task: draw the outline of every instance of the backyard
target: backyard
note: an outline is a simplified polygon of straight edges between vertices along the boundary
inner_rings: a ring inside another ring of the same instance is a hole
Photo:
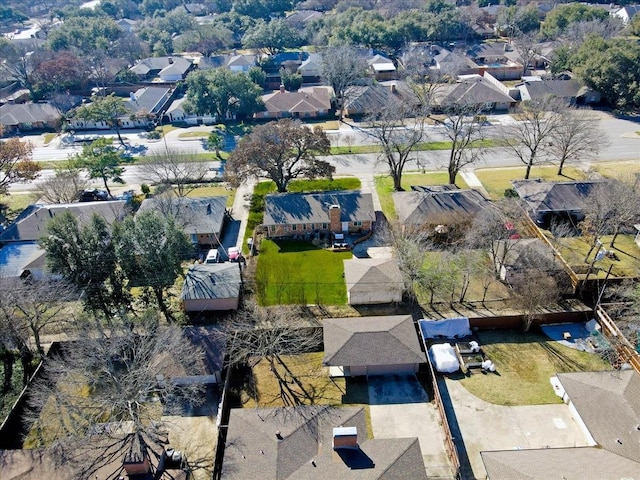
[[[510,330],[482,330],[477,333],[481,347],[487,356],[493,361],[497,368],[495,373],[476,373],[460,379],[463,386],[472,394],[490,403],[505,406],[561,403],[561,399],[555,395],[549,379],[557,372],[600,371],[609,369],[612,367],[597,355],[579,351],[550,340],[540,333],[523,333]]]
[[[275,241],[263,239],[260,245],[255,282],[258,301],[261,305],[292,304],[345,304],[347,299],[345,282],[343,276],[343,260],[352,258],[351,252],[334,252],[320,248],[308,242],[283,240]]]

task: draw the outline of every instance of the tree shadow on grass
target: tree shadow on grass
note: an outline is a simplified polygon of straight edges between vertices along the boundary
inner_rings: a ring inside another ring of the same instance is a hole
[[[342,404],[369,404],[369,400],[368,383],[366,377],[362,376],[363,377],[345,377],[345,383],[346,391],[342,398]]]
[[[279,253],[291,253],[307,251],[319,249],[310,242],[291,240],[277,240],[273,242],[279,247]]]

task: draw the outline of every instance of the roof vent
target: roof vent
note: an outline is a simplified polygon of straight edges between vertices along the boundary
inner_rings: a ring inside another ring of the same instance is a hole
[[[283,438],[280,431],[277,431],[276,430],[275,435],[278,440],[282,440]]]
[[[333,429],[333,450],[345,448],[350,449],[355,449],[359,448],[357,440],[357,427],[337,427]]]

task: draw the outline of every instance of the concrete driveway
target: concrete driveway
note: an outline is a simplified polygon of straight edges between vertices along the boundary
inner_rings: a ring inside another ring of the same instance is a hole
[[[447,412],[447,416],[451,418],[451,408],[454,413],[457,425],[450,424],[454,437],[459,436],[462,441],[458,449],[466,453],[467,460],[461,455],[462,478],[470,478],[483,479],[487,477],[479,451],[576,447],[589,445],[578,424],[572,419],[568,406],[562,403],[556,404],[508,407],[491,404],[480,399],[469,392],[458,381],[447,378],[439,381],[440,389]]]
[[[451,478],[452,471],[445,450],[442,431],[436,407],[430,400],[415,376],[401,376],[392,375],[386,376],[369,377],[368,386],[371,420],[374,438],[397,438],[418,437],[428,477],[445,478]]]

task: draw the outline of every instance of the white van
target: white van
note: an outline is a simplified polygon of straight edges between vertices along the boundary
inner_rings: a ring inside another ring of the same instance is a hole
[[[207,254],[205,261],[206,264],[218,263],[219,258],[219,254],[217,249],[211,249]]]

